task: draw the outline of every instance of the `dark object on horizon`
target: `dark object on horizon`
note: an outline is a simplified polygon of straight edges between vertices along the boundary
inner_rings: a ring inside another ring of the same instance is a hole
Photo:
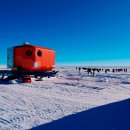
[[[105,73],[110,72],[110,69],[105,69]]]
[[[112,69],[113,74],[115,71],[115,69]]]
[[[127,72],[127,69],[124,69],[124,72]]]
[[[79,70],[79,74],[81,74],[81,71],[80,73],[81,69],[82,68],[78,68]]]
[[[85,70],[85,72],[87,72],[89,74],[93,75],[94,77],[95,73],[96,72],[101,73],[99,72],[104,70],[102,69],[94,68],[90,68],[82,67],[76,67],[76,70],[78,68],[79,70],[80,75],[81,73],[80,74],[81,69]]]
[[[127,69],[123,68],[125,69],[119,68],[117,69],[113,68],[112,70],[107,68],[106,69],[100,68],[92,68],[88,67],[90,68],[84,67],[76,67],[76,69],[79,69],[79,72],[81,75],[80,70],[82,69],[86,71],[84,72],[88,72],[86,73],[90,74],[94,76],[96,72],[99,73],[102,71],[105,71],[105,73],[111,72],[115,73],[116,72],[124,72],[122,71],[127,72]]]

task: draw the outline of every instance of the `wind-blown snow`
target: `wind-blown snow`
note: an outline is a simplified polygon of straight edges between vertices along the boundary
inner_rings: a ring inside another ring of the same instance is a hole
[[[43,81],[35,81],[34,78],[31,84],[26,83],[18,84],[16,80],[14,83],[7,83],[0,84],[0,129],[29,129],[39,125],[47,123],[64,117],[72,114],[93,108],[99,106],[126,99],[130,98],[130,72],[124,73],[125,72],[114,74],[110,73],[106,74],[102,73],[98,74],[94,77],[85,73],[85,72],[81,71],[81,75],[74,67],[58,67],[59,73],[53,78],[44,78]]]
[[[2,70],[3,69],[7,69],[7,66],[5,65],[0,65],[0,69]]]

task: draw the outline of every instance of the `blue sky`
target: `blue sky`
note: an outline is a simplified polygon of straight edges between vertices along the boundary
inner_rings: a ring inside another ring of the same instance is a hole
[[[6,51],[8,47],[10,47],[21,44],[25,41],[38,45],[50,48],[56,50],[56,60],[57,64],[61,65],[65,64],[71,65],[71,64],[94,65],[130,65],[130,0],[0,0],[0,60],[0,64],[6,64]]]

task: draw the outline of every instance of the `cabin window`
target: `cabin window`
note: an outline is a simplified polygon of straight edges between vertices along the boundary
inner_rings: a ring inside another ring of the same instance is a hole
[[[42,52],[39,50],[38,50],[37,54],[40,58],[42,56]]]
[[[27,56],[31,56],[32,55],[32,51],[31,50],[27,50],[26,53]]]

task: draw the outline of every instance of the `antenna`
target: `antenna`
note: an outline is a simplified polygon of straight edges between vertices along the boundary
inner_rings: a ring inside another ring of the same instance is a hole
[[[23,45],[30,45],[30,43],[28,42],[24,42]]]

